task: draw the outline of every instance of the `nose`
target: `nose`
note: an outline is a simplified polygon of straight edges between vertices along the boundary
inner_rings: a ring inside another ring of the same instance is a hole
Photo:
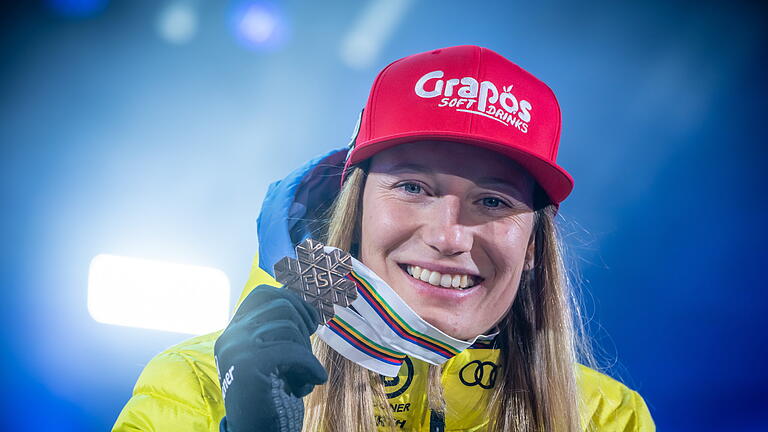
[[[442,256],[449,257],[471,252],[473,242],[473,234],[470,227],[461,222],[461,203],[458,197],[446,195],[440,198],[424,223],[422,234],[423,241],[432,249]]]

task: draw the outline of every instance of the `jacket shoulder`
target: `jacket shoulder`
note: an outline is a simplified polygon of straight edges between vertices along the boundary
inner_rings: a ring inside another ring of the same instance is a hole
[[[132,396],[121,412],[113,428],[113,432],[136,431],[218,431],[220,421],[224,414],[224,407],[213,354],[213,346],[221,331],[189,339],[167,349],[156,356],[145,366],[134,387]]]
[[[635,391],[611,377],[581,364],[577,364],[576,376],[582,397],[583,405],[581,409],[583,430],[588,431],[654,432],[656,428],[644,399]]]

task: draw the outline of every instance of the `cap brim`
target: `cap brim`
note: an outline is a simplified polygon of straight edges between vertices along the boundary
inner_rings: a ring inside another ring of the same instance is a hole
[[[490,150],[507,156],[528,171],[546,193],[553,203],[558,204],[564,200],[572,191],[574,183],[572,177],[563,169],[547,160],[509,143],[502,143],[491,140],[481,140],[476,137],[456,132],[444,132],[438,133],[426,132],[412,132],[382,137],[357,144],[346,165],[353,165],[391,147],[410,142],[425,140],[445,140],[466,143]]]

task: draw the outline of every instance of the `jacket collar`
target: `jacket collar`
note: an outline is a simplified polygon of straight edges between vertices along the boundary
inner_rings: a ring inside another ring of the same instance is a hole
[[[336,149],[309,161],[292,172],[283,179],[272,183],[268,188],[257,223],[259,246],[259,267],[274,277],[274,264],[285,256],[296,257],[294,246],[313,234],[317,236],[324,213],[332,204],[340,189],[341,175],[347,153],[347,146],[340,149]]]

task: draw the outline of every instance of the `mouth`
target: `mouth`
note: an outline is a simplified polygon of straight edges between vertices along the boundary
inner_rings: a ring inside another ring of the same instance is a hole
[[[463,274],[442,273],[415,265],[407,264],[399,264],[400,267],[411,277],[429,284],[436,287],[457,290],[466,290],[475,286],[483,281],[483,278],[475,275]]]

